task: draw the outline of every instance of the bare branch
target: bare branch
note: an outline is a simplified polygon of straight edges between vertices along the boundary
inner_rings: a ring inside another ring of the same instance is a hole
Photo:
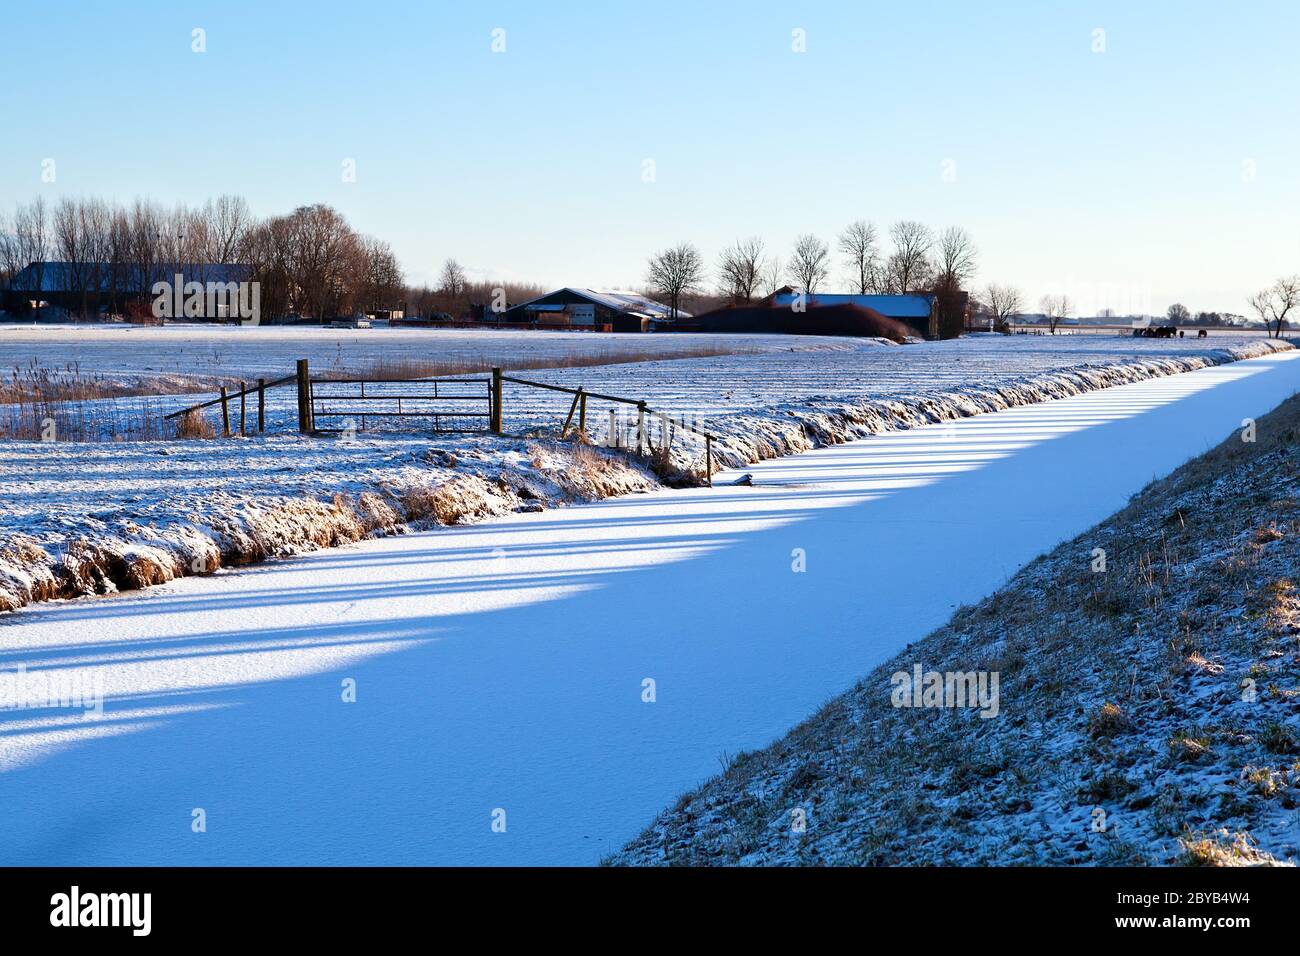
[[[791,262],[789,267],[793,277],[800,288],[810,295],[816,292],[817,286],[829,275],[829,250],[828,245],[813,234],[804,234],[797,239]]]

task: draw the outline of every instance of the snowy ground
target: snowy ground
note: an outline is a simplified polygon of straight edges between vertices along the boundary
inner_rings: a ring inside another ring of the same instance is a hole
[[[512,515],[490,524],[377,540],[250,569],[176,581],[140,595],[45,604],[1,619],[0,650],[7,665],[105,690],[104,718],[84,720],[78,710],[13,711],[2,722],[0,863],[589,863],[618,848],[676,796],[717,769],[720,757],[766,744],[887,657],[944,622],[955,607],[989,593],[1025,562],[1112,513],[1146,482],[1216,443],[1246,417],[1261,416],[1300,388],[1300,355],[1289,352],[844,444],[753,466],[755,486],[658,492],[549,513]],[[206,832],[193,832],[196,809],[205,813]],[[808,571],[792,573],[797,548]]]
[[[182,575],[396,530],[413,520],[459,520],[649,489],[656,485],[644,462],[598,456],[554,440],[570,402],[563,394],[508,386],[505,424],[517,439],[361,432],[355,441],[305,438],[295,434],[293,389],[273,390],[267,435],[249,439],[133,442],[0,442],[0,486],[7,492],[0,516],[0,609],[36,600],[154,584]],[[874,434],[991,411],[1182,371],[1288,346],[1260,340],[1159,343],[1147,340],[980,336],[958,341],[912,346],[820,339],[809,349],[531,372],[528,378],[647,399],[653,407],[697,422],[723,438],[714,445],[714,462],[735,466]],[[703,473],[704,447],[698,436],[678,431],[666,472],[697,482]],[[591,400],[588,431],[598,444],[608,440],[608,403]],[[105,420],[118,421],[137,399],[83,402],[77,407],[105,406]],[[148,399],[152,415],[193,398]]]
[[[911,399],[942,399],[954,394],[987,392],[1015,386],[1067,369],[1087,370],[1123,364],[1186,362],[1227,353],[1254,354],[1277,346],[1258,336],[1217,336],[1214,341],[1134,339],[1130,336],[1091,337],[1009,336],[981,334],[944,342],[899,346],[875,340],[796,336],[623,336],[635,344],[655,339],[684,351],[699,339],[710,340],[700,348],[735,349],[742,354],[545,369],[520,374],[527,379],[647,401],[653,408],[703,422],[777,410]],[[597,355],[605,337],[554,333],[471,333],[470,350],[487,348],[481,343],[495,334],[514,335],[519,351],[493,352],[507,372],[530,368],[529,364],[586,344]],[[515,431],[558,424],[569,410],[569,396],[507,385],[505,417],[507,428]],[[271,392],[272,428],[291,429],[297,409],[292,387]],[[259,368],[268,377],[292,374],[294,352],[290,350]],[[592,400],[589,413],[593,434],[603,437],[611,404]],[[158,406],[171,411],[212,395],[163,398]],[[548,341],[553,334],[577,344],[554,345]],[[415,359],[443,351],[402,353]],[[313,368],[326,375],[331,367],[313,363]],[[607,354],[617,354],[622,345],[610,345]]]
[[[69,325],[0,324],[0,370],[38,366],[54,369],[76,368],[89,375],[101,375],[125,385],[161,379],[194,383],[192,390],[241,379],[276,378],[292,373],[296,359],[307,358],[316,374],[363,370],[383,363],[424,362],[479,368],[501,367],[530,368],[559,364],[576,354],[589,363],[736,350],[741,351],[818,347],[819,341],[810,337],[611,334],[460,329],[376,328],[358,330],[275,326],[249,327],[198,325],[136,326],[127,324]]]

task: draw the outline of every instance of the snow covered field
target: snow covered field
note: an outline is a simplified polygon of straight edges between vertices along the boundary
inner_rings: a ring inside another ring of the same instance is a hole
[[[757,457],[783,452],[798,436],[772,423],[790,412],[833,414],[850,406],[903,401],[944,404],[950,414],[968,414],[977,409],[956,407],[955,398],[1028,388],[1024,401],[1063,394],[1049,381],[1067,370],[1087,379],[1099,369],[1129,365],[1137,377],[1186,370],[1208,363],[1291,346],[1256,336],[1220,336],[1212,340],[1153,340],[1119,336],[1101,337],[976,335],[945,342],[900,347],[881,340],[799,336],[620,336],[648,358],[631,363],[598,364],[627,352],[620,344],[603,345],[608,336],[557,333],[417,332],[370,330],[366,335],[424,335],[424,348],[397,351],[350,345],[331,360],[311,358],[313,376],[326,376],[378,362],[433,361],[443,355],[489,366],[496,363],[529,379],[647,401],[651,407],[718,429],[721,418],[729,419],[735,436],[759,434]],[[95,433],[105,440],[139,431],[154,436],[173,427],[160,422],[160,415],[215,397],[214,391],[197,394],[122,398],[68,404],[55,418],[75,418],[79,426],[66,431]],[[292,375],[296,346],[321,345],[314,335],[297,335],[301,330],[226,329],[199,330],[209,335],[266,337],[266,345],[242,345],[236,358],[244,381]],[[568,412],[570,397],[562,394],[507,385],[505,416],[508,432],[557,427]],[[268,391],[268,431],[288,432],[296,430],[296,398],[292,386]],[[117,377],[142,373],[139,360],[117,343],[109,351],[88,356],[93,373]],[[593,400],[589,407],[589,433],[600,442],[607,438],[609,409],[629,409]],[[191,353],[168,366],[175,375],[203,367]],[[527,369],[575,356],[583,355],[583,367]],[[655,349],[641,344],[653,339],[675,358],[652,361]],[[691,349],[736,353],[683,358]],[[395,422],[393,429],[418,431],[421,422]],[[161,354],[145,360],[158,370],[167,363]],[[383,427],[381,420],[364,422],[367,429]],[[171,327],[135,331],[171,333]],[[343,348],[327,337],[328,349]],[[205,413],[215,422],[216,409]]]
[[[646,469],[617,455],[607,461],[544,437],[505,439],[361,433],[354,442],[299,437],[295,432],[292,388],[272,391],[269,435],[245,440],[78,443],[7,442],[0,445],[0,606],[15,607],[33,600],[154,584],[176,576],[395,530],[414,519],[458,520],[654,488]],[[1167,342],[1148,340],[978,336],[951,342],[903,347],[851,340],[812,340],[811,349],[531,372],[529,378],[647,399],[656,408],[697,420],[724,439],[715,445],[716,461],[735,466],[864,436],[1006,408],[1287,348],[1261,339]],[[568,396],[510,385],[506,399],[506,428],[513,434],[555,435],[568,409]],[[673,441],[673,467],[699,475],[704,461],[702,441],[681,432]],[[602,442],[608,430],[607,407],[594,399],[589,408],[592,437]],[[107,406],[110,419],[129,411],[133,399],[81,403]],[[193,402],[194,398],[149,399],[152,413]]]
[[[757,353],[538,370],[520,375],[531,380],[644,400],[654,408],[725,431],[724,418],[747,428],[755,417],[778,418],[788,412],[841,409],[851,406],[894,401],[943,402],[960,395],[973,396],[1030,386],[1067,370],[1084,375],[1099,369],[1126,366],[1183,370],[1199,362],[1259,354],[1291,346],[1251,336],[1175,341],[1118,337],[1102,338],[977,335],[949,341],[902,347],[876,340],[789,336],[714,336],[716,348],[725,348],[725,340],[757,341],[763,350]],[[510,432],[545,427],[557,428],[567,413],[571,398],[562,394],[507,385],[505,423]],[[270,419],[275,430],[295,428],[296,402],[292,387],[272,391]],[[609,409],[621,407],[592,400],[589,406],[589,424],[594,438],[605,439]],[[211,396],[172,396],[157,403],[169,411]],[[292,360],[267,372],[291,374]],[[666,341],[693,341],[695,336],[659,336]]]
[[[26,368],[34,363],[58,370],[73,365],[88,374],[99,374],[124,383],[188,379],[200,386],[242,379],[275,378],[292,373],[295,360],[306,357],[317,374],[359,370],[404,360],[483,368],[498,366],[517,368],[545,367],[579,354],[589,364],[640,357],[818,347],[818,341],[807,337],[690,335],[686,336],[409,328],[331,329],[318,327],[178,325],[157,326],[0,324],[0,369]]]
[[[369,542],[251,569],[175,581],[158,590],[116,599],[50,603],[0,619],[0,651],[6,664],[105,691],[103,718],[83,719],[80,710],[11,711],[3,714],[0,864],[589,863],[622,845],[678,794],[716,770],[724,755],[765,744],[896,650],[943,622],[954,607],[990,592],[1026,561],[1116,510],[1135,491],[1300,389],[1300,356],[1291,351],[868,439],[752,466],[755,486],[658,492],[576,508]],[[196,809],[205,813],[206,832],[192,830]],[[797,548],[806,560],[806,573],[792,572]]]

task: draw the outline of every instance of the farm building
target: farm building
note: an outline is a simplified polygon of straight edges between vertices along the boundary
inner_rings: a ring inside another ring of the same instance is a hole
[[[799,313],[787,306],[774,305],[766,301],[755,305],[732,305],[696,316],[693,325],[699,331],[708,333],[751,334],[823,335],[862,337],[882,337],[901,343],[916,335],[916,330],[904,323],[854,303],[828,304],[815,303]]]
[[[806,307],[822,306],[855,305],[908,325],[916,335],[930,339],[940,338],[938,297],[930,293],[914,293],[894,295],[848,294],[832,294],[814,293],[805,300]],[[767,300],[772,306],[791,307],[800,293],[790,286],[785,286],[772,293]]]
[[[583,289],[566,287],[512,307],[497,315],[487,313],[485,321],[499,320],[502,324],[527,324],[548,327],[573,327],[600,331],[629,332],[653,331],[661,327],[670,327],[674,321],[669,307],[632,292]],[[678,310],[677,319],[690,318],[689,314]]]
[[[241,264],[155,264],[147,271],[133,265],[67,261],[31,262],[13,276],[3,293],[3,307],[20,314],[43,304],[59,307],[73,313],[92,315],[99,312],[122,313],[128,300],[152,300],[152,285],[159,281],[174,282],[177,275],[183,276],[183,282],[216,283],[236,283],[250,281],[252,266]]]

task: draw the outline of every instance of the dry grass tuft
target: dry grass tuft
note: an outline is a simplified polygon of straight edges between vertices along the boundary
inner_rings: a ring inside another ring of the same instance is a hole
[[[688,345],[651,353],[641,350],[593,347],[592,343],[563,354],[540,356],[522,361],[512,366],[514,371],[588,367],[755,353],[761,351],[754,346],[738,343],[732,346],[713,344]],[[414,358],[409,356],[381,357],[362,364],[349,364],[338,358],[323,376],[329,378],[355,377],[386,381],[454,375],[482,373],[503,365],[502,360],[486,355],[476,359],[444,360]]]
[[[1286,866],[1268,853],[1259,849],[1248,833],[1238,833],[1231,835],[1224,829],[1211,834],[1190,834],[1179,841],[1183,851],[1177,860],[1178,865],[1189,866],[1236,867],[1259,866]]]
[[[1130,727],[1130,723],[1122,710],[1116,703],[1107,702],[1090,717],[1088,727],[1089,735],[1094,739],[1119,735],[1127,731]]]
[[[405,488],[397,492],[397,499],[405,513],[407,521],[433,520],[443,525],[453,525],[469,517],[474,517],[492,512],[494,508],[493,503],[497,498],[482,479],[472,476],[453,478],[438,485],[422,485]]]
[[[572,444],[572,458],[574,470],[585,479],[594,483],[599,482],[614,471],[617,466],[614,460],[598,451],[590,445],[580,442]]]
[[[1255,543],[1260,545],[1283,539],[1282,538],[1286,535],[1274,524],[1256,529],[1252,539]]]
[[[1274,721],[1265,726],[1259,736],[1260,744],[1269,752],[1279,754],[1293,754],[1300,753],[1300,739],[1292,729],[1279,721]]]
[[[1208,737],[1182,734],[1176,736],[1169,741],[1169,747],[1171,754],[1176,760],[1189,761],[1194,761],[1208,754],[1210,749],[1210,742]]]
[[[176,435],[177,439],[211,439],[216,437],[215,427],[201,410],[191,410],[177,420]]]
[[[1224,668],[1222,664],[1208,659],[1198,652],[1193,652],[1187,658],[1187,664],[1195,671],[1208,675],[1217,675],[1223,672]]]

